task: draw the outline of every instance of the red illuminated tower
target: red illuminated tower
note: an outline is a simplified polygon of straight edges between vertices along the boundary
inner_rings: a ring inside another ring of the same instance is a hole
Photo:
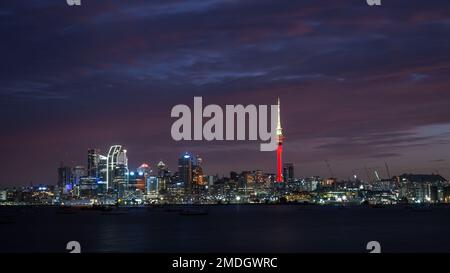
[[[277,110],[278,108],[277,119],[277,126],[276,131],[278,144],[277,151],[277,182],[283,182],[282,171],[282,149],[283,137],[281,124],[280,113],[280,100],[278,97],[278,105]]]

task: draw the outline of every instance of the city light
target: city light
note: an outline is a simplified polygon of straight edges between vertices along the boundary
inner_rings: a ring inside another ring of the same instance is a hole
[[[73,253],[103,252],[144,253],[130,256],[131,262],[123,255],[112,260],[94,257],[104,272],[109,265],[133,271],[135,264],[143,265],[147,271],[157,271],[159,261],[168,272],[253,271],[301,271],[312,265],[323,271],[390,268],[387,263],[338,256],[336,262],[324,255],[317,264],[309,256],[295,257],[299,253],[357,252],[374,253],[400,252],[417,253],[450,252],[450,47],[450,0],[445,0],[259,1],[110,1],[64,0],[23,1],[6,0],[0,9],[2,66],[0,71],[2,176],[0,180],[0,253],[60,252]],[[55,261],[84,270],[92,269],[75,261],[65,262],[62,256],[55,259],[34,255],[40,264],[21,257],[22,263],[14,263],[5,256],[4,271],[9,263],[15,271],[28,264],[35,268],[63,270]],[[436,265],[445,266],[445,259],[436,256],[437,262],[428,263],[419,258],[402,262],[393,257],[400,268]],[[188,266],[174,266],[169,255]],[[274,268],[257,261],[277,261]],[[362,261],[365,266],[356,266],[355,260]]]
[[[20,204],[31,202],[40,202],[44,204],[67,205],[92,204],[91,200],[98,200],[96,204],[124,204],[128,205],[155,204],[211,204],[238,203],[252,204],[275,203],[308,203],[320,205],[356,205],[373,204],[388,205],[404,203],[419,204],[434,204],[450,200],[449,182],[440,175],[426,175],[404,174],[383,180],[379,173],[375,180],[369,183],[357,179],[339,180],[335,178],[323,178],[316,176],[299,178],[295,176],[293,163],[283,163],[282,170],[283,182],[278,182],[279,176],[259,170],[245,171],[231,171],[229,176],[218,176],[205,173],[203,167],[205,163],[199,155],[192,156],[188,153],[182,154],[178,159],[177,169],[171,170],[161,160],[153,171],[145,162],[135,169],[128,166],[128,159],[121,145],[115,145],[110,148],[108,156],[102,156],[99,149],[88,150],[88,168],[78,165],[73,167],[65,166],[58,167],[58,182],[56,186],[43,185],[33,188],[31,196],[35,199],[29,199]],[[0,193],[1,199],[6,199],[8,192]],[[31,191],[25,188],[24,191]]]

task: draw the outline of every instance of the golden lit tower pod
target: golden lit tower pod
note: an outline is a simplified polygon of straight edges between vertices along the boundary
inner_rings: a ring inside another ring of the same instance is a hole
[[[280,100],[278,97],[277,118],[277,123],[276,132],[278,145],[277,148],[277,177],[276,181],[279,182],[283,182],[282,171],[282,149],[283,137],[281,124],[280,111]]]

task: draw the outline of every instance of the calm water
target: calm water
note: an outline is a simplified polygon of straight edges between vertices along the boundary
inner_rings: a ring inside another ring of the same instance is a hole
[[[80,241],[83,252],[281,252],[367,252],[365,248],[368,241],[380,241],[383,252],[450,252],[450,207],[437,207],[427,210],[414,210],[410,208],[368,208],[356,207],[341,209],[336,207],[294,206],[244,206],[209,206],[207,215],[187,216],[161,209],[133,208],[123,215],[104,215],[98,211],[81,211],[75,214],[57,214],[55,208],[0,208],[0,215],[15,215],[15,223],[0,223],[0,252],[66,252],[65,248],[68,241]]]

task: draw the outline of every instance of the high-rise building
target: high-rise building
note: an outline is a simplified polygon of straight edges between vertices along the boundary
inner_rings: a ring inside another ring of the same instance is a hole
[[[197,155],[193,165],[193,178],[192,176],[193,184],[196,186],[202,186],[206,185],[206,180],[204,179],[204,175],[202,165],[203,160],[202,159],[199,155]]]
[[[59,187],[64,190],[70,190],[72,186],[72,168],[67,166],[64,166],[61,162],[61,165],[58,169],[58,179],[57,183],[58,187]]]
[[[147,190],[146,184],[147,178],[151,176],[153,172],[148,163],[143,163],[137,168],[137,172],[135,173],[136,179],[136,189],[138,189],[142,191],[142,192],[146,192]]]
[[[154,176],[150,176],[146,177],[146,193],[152,198],[158,197],[159,191],[158,178]]]
[[[6,201],[7,199],[7,192],[6,190],[2,190],[1,192],[0,190],[0,201]]]
[[[120,197],[124,194],[128,187],[129,177],[129,172],[128,167],[122,164],[120,164],[114,169],[112,182],[112,186],[111,188],[117,192]]]
[[[152,172],[152,170],[149,165],[150,164],[145,163],[141,164],[137,169],[137,172],[141,175],[147,176],[151,174]]]
[[[178,165],[179,174],[180,182],[184,183],[184,187],[188,194],[189,193],[190,193],[192,188],[193,174],[193,164],[194,159],[190,154],[186,153],[179,158]]]
[[[160,161],[157,165],[157,170],[158,174],[157,172],[158,177],[164,177],[165,175],[165,173],[167,169],[166,164],[162,161]]]
[[[145,192],[146,188],[146,180],[149,175],[149,172],[144,171],[141,167],[139,168],[135,171],[130,171],[128,174],[128,182],[127,189],[133,191],[139,190],[143,193]]]
[[[72,171],[72,181],[74,185],[79,185],[82,177],[86,176],[86,170],[84,166],[75,166]]]
[[[404,174],[397,177],[397,180],[400,185],[400,197],[405,198],[412,203],[424,203],[440,202],[444,201],[443,188],[448,185],[448,181],[440,175],[436,174]]]
[[[88,152],[87,172],[87,175],[91,177],[99,177],[99,171],[100,157],[99,150],[97,149],[89,149]]]
[[[230,179],[234,181],[238,181],[239,177],[239,174],[237,172],[233,171],[231,171],[230,174]]]
[[[283,174],[284,182],[293,182],[295,178],[294,173],[294,164],[292,163],[285,163],[283,166]]]
[[[99,185],[95,177],[86,176],[85,177],[81,177],[78,185],[77,186],[78,196],[87,197],[95,197],[100,191],[103,192],[103,190],[101,190],[101,185]]]
[[[120,184],[125,184],[128,174],[128,164],[127,151],[123,149],[121,145],[114,145],[110,147],[107,157],[107,162],[106,181],[107,189],[113,188],[114,189],[118,189]]]
[[[107,190],[107,174],[108,170],[107,165],[107,156],[99,155],[98,175],[97,180],[98,185],[99,183],[100,189],[103,192]]]
[[[157,174],[158,184],[159,190],[166,190],[167,188],[167,186],[170,180],[171,174],[166,164],[162,161],[160,161],[157,165]]]

